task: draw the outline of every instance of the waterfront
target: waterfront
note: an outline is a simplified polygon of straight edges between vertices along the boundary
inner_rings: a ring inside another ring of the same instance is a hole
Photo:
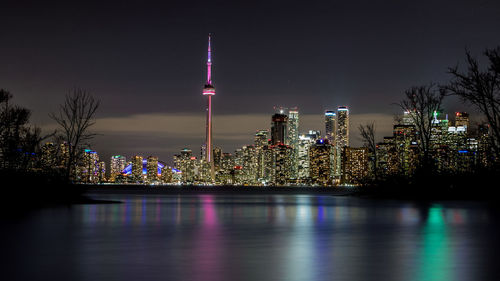
[[[498,230],[497,211],[480,202],[437,202],[424,204],[405,201],[376,200],[344,196],[290,194],[181,194],[96,194],[90,195],[96,199],[119,200],[122,204],[99,204],[40,209],[19,218],[2,221],[2,248],[8,260],[1,264],[10,280],[341,280],[495,280],[498,276],[495,262],[498,257]]]

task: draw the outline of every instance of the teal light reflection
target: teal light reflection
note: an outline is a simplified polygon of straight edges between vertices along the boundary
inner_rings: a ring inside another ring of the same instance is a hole
[[[420,254],[418,260],[418,270],[415,275],[417,281],[443,281],[454,280],[452,273],[452,255],[450,252],[449,238],[447,228],[448,227],[444,217],[442,206],[434,206],[429,209],[427,220],[423,229],[421,245],[420,246]]]

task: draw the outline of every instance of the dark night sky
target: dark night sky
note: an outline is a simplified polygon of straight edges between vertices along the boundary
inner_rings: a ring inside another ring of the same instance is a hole
[[[399,109],[391,104],[400,100],[406,88],[432,81],[445,82],[448,78],[446,68],[463,60],[465,47],[478,55],[482,50],[500,45],[500,1],[482,1],[306,1],[249,1],[243,4],[238,1],[191,1],[169,2],[126,1],[109,3],[39,1],[35,4],[24,1],[0,1],[0,86],[14,93],[14,101],[33,110],[32,121],[46,129],[53,127],[47,112],[55,111],[69,89],[76,86],[89,90],[102,101],[95,130],[101,134],[92,144],[108,163],[110,154],[126,154],[159,155],[161,159],[171,163],[171,155],[187,145],[197,152],[204,139],[204,99],[200,92],[205,78],[206,42],[208,32],[214,33],[213,43],[214,77],[217,93],[214,99],[214,142],[228,152],[252,141],[252,133],[257,129],[268,128],[274,105],[298,106],[301,114],[301,130],[322,129],[322,111],[346,104],[352,109],[351,142],[358,145],[356,123],[376,119],[380,136],[389,133],[393,114]],[[448,101],[445,111],[468,110],[457,102]]]

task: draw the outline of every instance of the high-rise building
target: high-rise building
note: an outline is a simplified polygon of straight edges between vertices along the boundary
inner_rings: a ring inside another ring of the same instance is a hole
[[[125,169],[126,165],[126,160],[125,156],[119,155],[114,155],[116,156],[111,156],[110,165],[110,181],[114,182],[115,181],[117,176]]]
[[[337,110],[337,121],[336,138],[335,149],[336,163],[335,176],[338,177],[340,176],[342,170],[341,169],[342,154],[343,148],[349,146],[349,109],[345,106],[340,106]]]
[[[291,163],[290,178],[293,179],[297,179],[298,175],[298,152],[299,132],[298,134],[299,128],[299,113],[296,107],[288,111],[287,137],[286,143],[292,147]]]
[[[181,174],[181,179],[182,183],[187,184],[193,183],[195,181],[196,173],[196,157],[194,157],[191,150],[187,148],[184,148],[179,155],[174,155],[175,168],[179,170]]]
[[[404,111],[403,114],[401,122],[401,125],[407,125],[405,126],[415,125],[415,121],[417,117],[416,112],[414,111]]]
[[[142,182],[143,180],[143,157],[141,156],[136,155],[134,156],[133,156],[131,161],[132,163],[132,182]]]
[[[167,183],[172,183],[173,181],[173,172],[171,167],[166,165],[161,169],[161,180],[163,184]]]
[[[325,111],[325,131],[326,137],[331,145],[335,146],[336,140],[336,126],[337,128],[336,119],[336,113],[333,111]]]
[[[106,171],[106,166],[104,161],[102,161],[98,163],[98,182],[105,182],[106,180],[106,175],[105,177]]]
[[[212,183],[215,179],[215,168],[213,159],[212,128],[212,110],[211,99],[214,94],[215,96],[215,88],[212,82],[211,71],[211,63],[212,65],[211,56],[211,36],[209,33],[208,42],[208,49],[207,72],[207,81],[203,89],[203,95],[208,97],[207,103],[207,107],[206,112],[207,112],[206,123],[206,143],[205,141],[206,149],[206,161],[210,167],[210,174]]]
[[[233,182],[233,177],[232,177],[234,166],[234,162],[233,155],[230,153],[223,153],[222,156],[221,164],[221,168],[218,174],[217,175],[217,182],[221,184],[232,184]]]
[[[469,125],[469,114],[465,112],[456,112],[455,115],[455,127],[464,127],[466,132]]]
[[[368,174],[368,148],[364,147],[361,148],[345,147],[343,152],[342,171],[342,182],[346,184],[359,184]]]
[[[240,184],[249,185],[254,185],[257,183],[258,175],[257,170],[258,166],[256,150],[255,146],[251,145],[243,146],[241,150],[241,156],[242,160],[240,165],[242,166],[241,173]]]
[[[293,147],[297,144],[298,140],[299,132],[298,134],[299,128],[299,113],[296,107],[288,111],[287,136],[285,142],[285,144],[287,144]]]
[[[60,144],[60,158],[59,165],[63,167],[66,167],[68,163],[69,159],[69,154],[70,144],[66,143],[68,142],[64,142]]]
[[[297,178],[299,183],[306,184],[310,182],[310,168],[309,149],[311,145],[315,143],[316,139],[317,139],[316,134],[304,134],[299,136],[298,153],[298,173]]]
[[[221,166],[222,154],[222,149],[219,147],[214,147],[213,150],[213,159],[215,170],[216,171],[218,171],[219,170]]]
[[[287,132],[287,127],[288,117],[286,114],[282,113],[276,113],[272,116],[271,133],[271,141],[272,145],[283,144],[287,143],[286,142]]]
[[[291,160],[293,148],[289,146],[281,143],[276,145],[272,146],[273,158],[273,162],[274,176],[273,183],[276,185],[285,185],[289,182],[291,175]]]
[[[47,169],[55,168],[56,164],[56,146],[51,142],[47,142],[42,146],[41,151],[41,162],[42,168]]]
[[[98,154],[94,151],[90,149],[85,149],[83,152],[83,157],[81,165],[78,168],[78,176],[80,181],[90,183],[97,183],[99,180],[99,158]]]
[[[148,183],[152,183],[158,180],[158,158],[153,156],[149,156],[147,159],[146,169],[147,177],[147,181]]]
[[[328,141],[328,139],[320,139],[310,146],[309,151],[309,166],[310,176],[313,183],[323,185],[332,185],[334,181],[333,174],[332,175],[333,170],[332,168],[335,163],[334,160],[333,147]]]

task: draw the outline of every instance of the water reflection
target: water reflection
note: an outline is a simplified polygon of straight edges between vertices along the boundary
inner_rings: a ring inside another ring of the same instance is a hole
[[[449,235],[447,232],[447,222],[450,217],[445,214],[443,208],[440,206],[434,206],[428,209],[428,214],[427,219],[424,223],[423,234],[422,232],[420,251],[418,259],[418,268],[419,268],[416,280],[437,280],[441,281],[456,280],[452,275],[453,255],[448,244]],[[450,221],[456,222],[453,215]]]
[[[68,212],[54,212],[50,216],[40,215],[43,219],[37,227],[49,232],[51,224],[66,225],[72,241],[65,241],[77,249],[76,262],[82,280],[109,279],[124,280],[291,280],[478,280],[477,266],[485,259],[484,253],[490,250],[487,242],[481,242],[472,230],[479,226],[487,227],[491,222],[488,212],[482,208],[439,205],[420,205],[396,202],[375,202],[354,198],[299,195],[181,195],[126,195],[104,198],[121,200],[123,204],[85,205],[72,207],[69,220],[66,216]],[[40,244],[41,252],[51,253],[51,249]],[[133,272],[148,272],[139,276]]]

